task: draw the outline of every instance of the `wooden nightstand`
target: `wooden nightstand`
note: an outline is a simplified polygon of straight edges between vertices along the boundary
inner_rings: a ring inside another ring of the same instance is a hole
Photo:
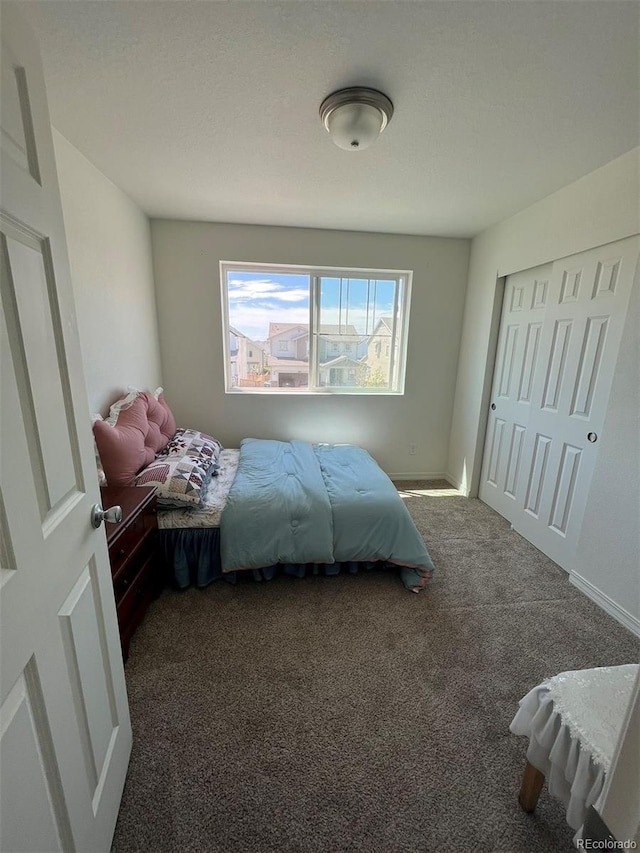
[[[102,506],[106,508],[116,505],[121,506],[123,515],[121,523],[106,525],[107,540],[114,588],[123,658],[127,660],[130,641],[136,629],[141,622],[152,599],[158,595],[162,587],[162,572],[157,553],[157,525],[155,487],[106,487],[101,489]]]

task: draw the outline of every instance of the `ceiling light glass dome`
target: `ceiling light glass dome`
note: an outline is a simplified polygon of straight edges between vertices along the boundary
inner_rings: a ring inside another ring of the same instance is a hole
[[[387,96],[376,90],[359,87],[353,87],[334,92],[323,101],[320,108],[320,117],[333,142],[342,149],[352,151],[362,150],[370,146],[385,128],[393,115],[393,105]]]

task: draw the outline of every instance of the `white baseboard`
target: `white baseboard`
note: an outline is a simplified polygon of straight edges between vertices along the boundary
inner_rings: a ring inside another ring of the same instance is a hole
[[[387,471],[387,476],[392,480],[446,480],[448,484],[452,482],[443,471],[402,471],[399,473],[389,474]]]
[[[403,472],[401,473],[388,473],[387,475],[390,479],[399,481],[410,480],[440,480],[444,479],[450,482],[450,480],[444,472]]]
[[[569,581],[597,604],[606,612],[614,618],[625,627],[640,638],[640,620],[631,614],[590,582],[574,571],[569,574]]]

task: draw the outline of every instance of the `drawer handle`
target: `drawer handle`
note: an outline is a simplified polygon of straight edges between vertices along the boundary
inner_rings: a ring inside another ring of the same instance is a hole
[[[122,548],[117,552],[117,557],[124,557],[126,553],[126,549]]]
[[[121,582],[121,586],[124,587],[128,587],[130,583],[130,579],[123,579]]]

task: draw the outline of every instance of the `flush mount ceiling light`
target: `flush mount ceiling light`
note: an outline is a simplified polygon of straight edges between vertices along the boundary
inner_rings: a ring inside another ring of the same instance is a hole
[[[334,92],[323,101],[320,107],[320,117],[333,142],[343,150],[356,151],[369,147],[382,132],[390,121],[394,110],[391,100],[381,92],[373,89],[361,87],[351,87]]]

